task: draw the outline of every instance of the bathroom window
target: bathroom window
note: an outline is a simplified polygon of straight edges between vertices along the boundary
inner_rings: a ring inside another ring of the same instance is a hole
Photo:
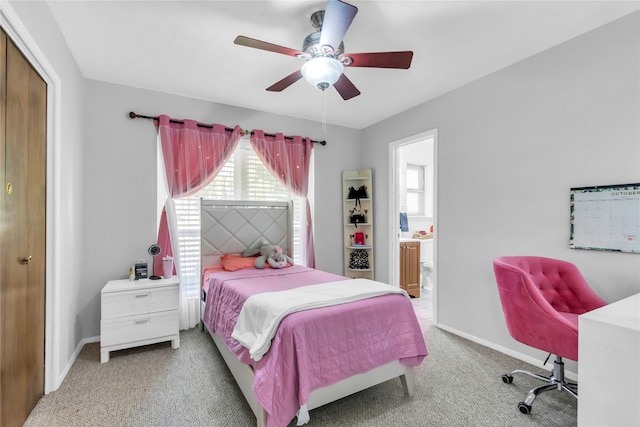
[[[426,167],[422,165],[407,164],[406,175],[406,180],[407,214],[413,216],[425,216],[425,171]]]

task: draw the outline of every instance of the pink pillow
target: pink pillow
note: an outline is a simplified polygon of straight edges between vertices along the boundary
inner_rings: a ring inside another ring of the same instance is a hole
[[[244,257],[240,255],[230,254],[226,254],[221,257],[222,268],[226,271],[236,271],[242,269],[251,268],[255,268],[254,263],[257,257]]]

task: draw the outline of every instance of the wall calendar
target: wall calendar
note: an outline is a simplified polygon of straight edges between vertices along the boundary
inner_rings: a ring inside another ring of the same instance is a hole
[[[640,254],[640,183],[630,184],[570,188],[570,248],[626,252]]]

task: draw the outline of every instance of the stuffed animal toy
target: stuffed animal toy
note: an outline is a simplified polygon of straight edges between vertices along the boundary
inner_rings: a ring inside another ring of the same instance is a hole
[[[295,264],[292,259],[285,254],[283,252],[281,247],[268,243],[264,243],[258,248],[248,248],[243,252],[243,256],[246,257],[254,256],[259,254],[254,263],[254,266],[259,269],[264,269],[267,262],[272,268],[278,269],[286,267],[288,262],[291,265]]]

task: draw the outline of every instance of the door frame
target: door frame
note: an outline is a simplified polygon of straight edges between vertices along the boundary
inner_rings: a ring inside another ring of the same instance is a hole
[[[430,130],[394,141],[389,144],[389,175],[390,179],[389,196],[390,200],[389,207],[389,234],[390,250],[389,269],[390,275],[389,280],[391,285],[399,287],[399,258],[400,254],[399,243],[400,234],[399,227],[399,216],[400,212],[399,197],[399,175],[400,171],[399,160],[399,150],[402,146],[420,141],[429,138],[433,138],[433,220],[434,228],[437,229],[437,222],[439,206],[438,201],[438,128]],[[432,275],[434,284],[433,291],[433,322],[437,325],[438,319],[437,289],[438,243],[437,234],[434,233],[433,252],[433,270]]]
[[[46,165],[47,169],[46,178],[46,241],[45,308],[45,361],[44,390],[45,394],[55,390],[59,387],[58,381],[60,377],[55,368],[59,362],[59,355],[54,350],[54,343],[59,342],[60,332],[60,325],[52,320],[58,318],[59,308],[58,294],[59,276],[59,260],[56,254],[60,253],[60,242],[57,240],[61,207],[56,203],[60,188],[60,178],[56,167],[59,163],[61,118],[61,81],[54,69],[8,2],[2,1],[0,5],[0,26],[46,83],[47,87],[47,131],[46,135],[47,153]]]

